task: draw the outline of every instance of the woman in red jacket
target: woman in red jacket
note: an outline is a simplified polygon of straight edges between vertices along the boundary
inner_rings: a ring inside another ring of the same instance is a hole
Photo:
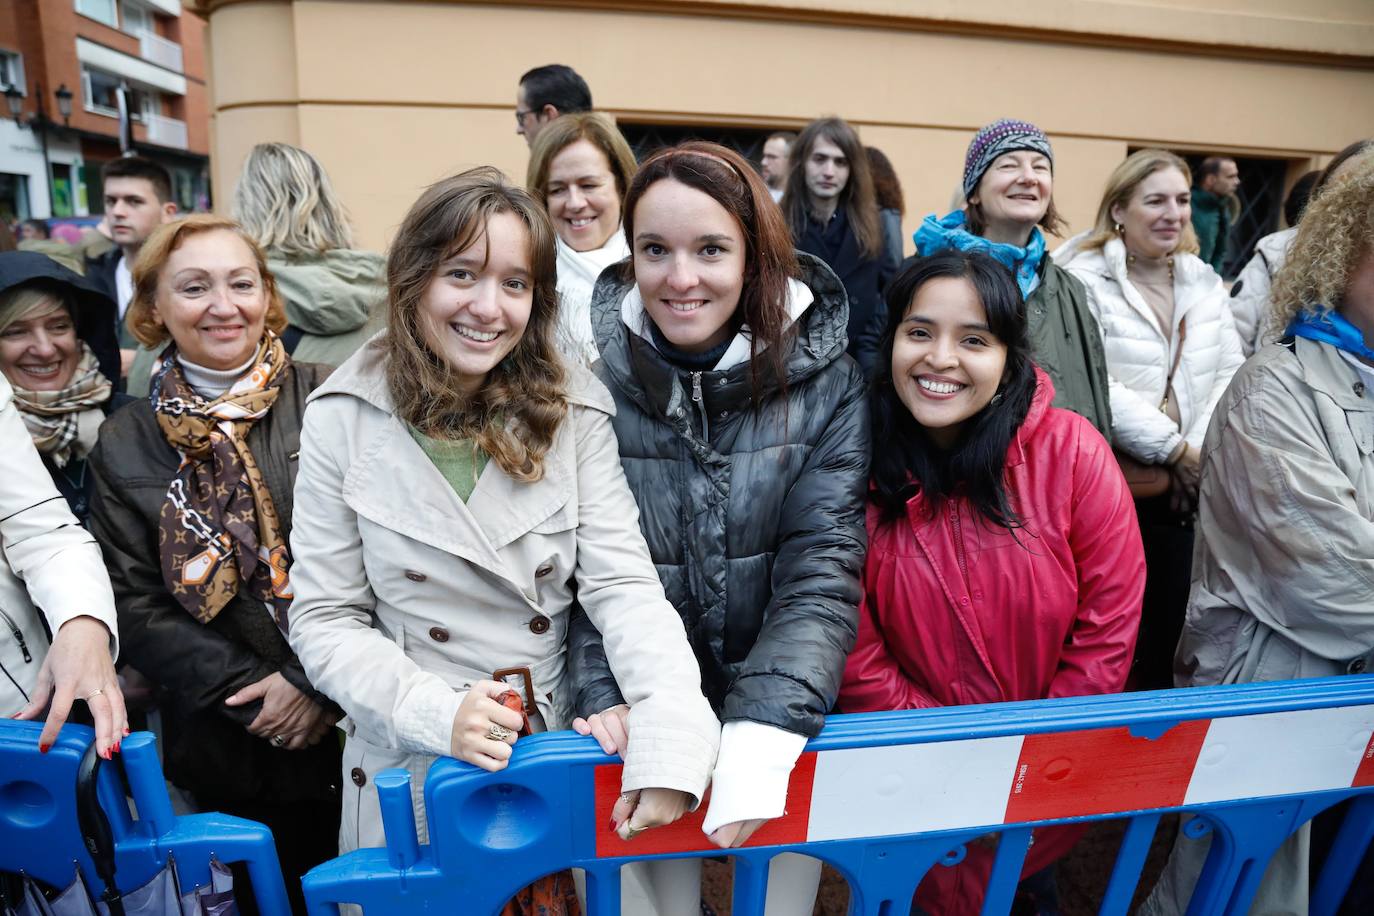
[[[844,712],[908,709],[1118,692],[1125,684],[1137,631],[1144,583],[1144,558],[1131,497],[1108,444],[1086,419],[1051,405],[1054,390],[1048,376],[1031,362],[1024,303],[1009,272],[986,255],[949,250],[915,261],[889,286],[885,353],[871,395],[874,449],[868,518],[869,543],[857,645],[847,663],[839,705]],[[929,914],[975,913],[982,900],[993,854],[971,847],[962,865],[932,869],[917,891],[917,903]],[[1039,830],[1022,875],[1038,873],[1073,846],[1078,829]],[[1041,912],[1054,912],[1052,871],[1033,880]]]

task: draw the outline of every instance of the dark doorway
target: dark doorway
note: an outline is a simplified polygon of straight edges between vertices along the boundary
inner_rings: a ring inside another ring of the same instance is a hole
[[[769,135],[784,128],[764,129],[696,126],[674,126],[639,124],[620,122],[618,126],[633,150],[637,160],[642,162],[647,156],[659,149],[690,140],[704,140],[720,144],[737,152],[756,166],[760,159],[763,145]]]

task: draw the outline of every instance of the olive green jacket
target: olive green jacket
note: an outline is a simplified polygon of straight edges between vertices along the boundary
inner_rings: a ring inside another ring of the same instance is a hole
[[[1055,388],[1054,407],[1067,409],[1088,419],[1110,442],[1111,424],[1106,357],[1100,328],[1088,305],[1086,290],[1081,283],[1046,256],[1042,260],[1041,282],[1027,300],[1028,329],[1036,363],[1050,376]]]

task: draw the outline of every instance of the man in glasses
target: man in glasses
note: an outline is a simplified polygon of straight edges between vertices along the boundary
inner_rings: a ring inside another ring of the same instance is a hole
[[[593,110],[591,92],[585,80],[571,68],[560,64],[552,64],[531,69],[521,77],[518,85],[515,115],[517,124],[516,133],[524,137],[528,145],[532,145],[537,135],[544,125],[561,115]]]

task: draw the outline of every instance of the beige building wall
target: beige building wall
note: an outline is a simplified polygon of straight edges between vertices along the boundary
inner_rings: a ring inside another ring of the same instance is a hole
[[[1075,232],[1090,225],[1104,179],[1129,148],[1160,144],[1182,152],[1220,151],[1285,160],[1292,180],[1356,137],[1374,135],[1374,4],[1366,0],[1213,0],[1199,13],[1188,0],[775,0],[628,0],[490,4],[447,0],[200,0],[207,18],[214,125],[212,161],[218,207],[227,208],[242,160],[254,142],[281,140],[304,146],[322,160],[353,215],[361,245],[382,249],[423,185],[465,167],[492,163],[522,182],[527,160],[526,143],[513,132],[516,80],[528,68],[553,61],[571,65],[589,81],[597,107],[637,123],[796,128],[822,113],[844,116],[893,160],[907,196],[909,233],[925,213],[948,209],[972,131],[1001,116],[1033,120],[1050,134],[1056,149],[1056,201]]]

